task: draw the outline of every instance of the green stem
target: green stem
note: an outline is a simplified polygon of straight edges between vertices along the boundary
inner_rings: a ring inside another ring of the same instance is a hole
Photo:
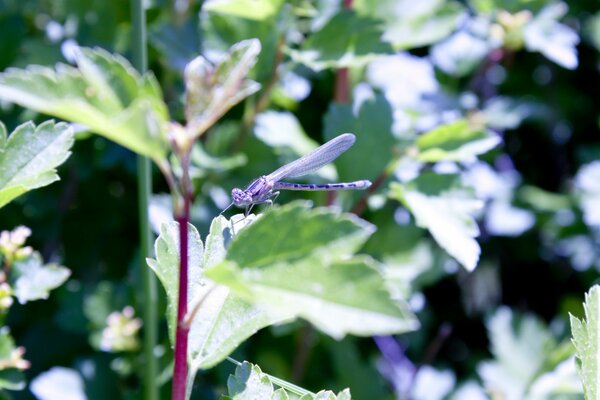
[[[152,241],[152,233],[150,229],[148,212],[149,200],[152,192],[151,163],[147,157],[138,156],[137,164],[139,224],[140,238],[141,275],[143,283],[143,310],[144,328],[143,345],[144,361],[143,366],[144,400],[159,400],[159,389],[157,384],[158,362],[154,354],[158,339],[158,317],[157,313],[158,305],[156,280],[145,262],[146,257],[151,257]],[[147,70],[147,48],[145,12],[142,0],[132,0],[131,5],[132,33],[132,62],[141,74]]]

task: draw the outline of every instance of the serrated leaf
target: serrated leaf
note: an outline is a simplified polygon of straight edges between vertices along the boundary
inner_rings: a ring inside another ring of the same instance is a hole
[[[460,3],[452,1],[436,0],[421,1],[417,6],[412,0],[382,0],[375,2],[367,0],[357,0],[355,6],[358,12],[384,21],[384,28],[383,39],[391,43],[396,50],[420,47],[433,43],[447,37],[458,25],[464,13],[464,8]]]
[[[30,122],[25,123],[16,128],[6,141],[4,146],[1,145],[4,140],[0,140],[0,147],[4,149],[0,153],[0,207],[4,206],[13,199],[30,190],[45,186],[59,179],[55,169],[69,157],[74,138],[72,129],[68,124],[62,123],[55,124],[51,121],[47,121],[36,127]]]
[[[374,261],[366,257],[349,258],[372,233],[374,227],[350,215],[341,215],[326,209],[311,210],[304,204],[297,202],[267,212],[258,220],[240,232],[232,242],[224,262],[207,271],[207,275],[216,281],[228,286],[242,297],[262,305],[277,313],[305,318],[333,337],[340,338],[349,333],[359,335],[369,335],[408,331],[416,328],[417,322],[404,304],[392,301]]]
[[[247,79],[249,72],[255,64],[261,49],[260,42],[256,39],[248,39],[240,42],[231,47],[228,52],[216,66],[212,64],[202,56],[196,57],[186,68],[185,73],[186,95],[186,118],[188,122],[190,131],[195,136],[200,135],[230,109],[248,96],[259,90],[260,86],[257,82]]]
[[[242,342],[261,328],[281,321],[281,317],[265,313],[262,309],[245,301],[234,295],[225,286],[216,286],[202,275],[204,268],[220,262],[224,258],[230,223],[223,217],[219,216],[213,220],[204,250],[198,233],[194,226],[189,225],[189,264],[188,309],[190,313],[199,305],[197,312],[192,320],[188,340],[188,359],[193,373],[200,368],[209,368],[224,359]],[[155,272],[167,292],[168,304],[167,313],[170,336],[173,343],[177,312],[179,267],[179,229],[177,223],[173,222],[162,226],[160,235],[155,244],[156,260],[148,260],[148,264]]]
[[[14,292],[20,304],[30,301],[42,299],[47,299],[50,291],[60,286],[69,278],[71,271],[64,267],[54,263],[44,264],[40,254],[35,251],[30,257],[15,262],[12,268],[11,279],[13,282]]]
[[[546,359],[546,349],[553,349],[556,345],[549,331],[539,319],[529,315],[517,318],[509,308],[501,307],[496,312],[486,323],[491,343],[491,351],[495,357],[495,361],[487,361],[480,363],[477,369],[487,388],[510,399],[526,398],[528,387],[532,380],[540,371]]]
[[[476,157],[489,151],[500,143],[500,137],[494,133],[485,129],[471,126],[467,120],[462,119],[457,121],[437,127],[435,129],[423,134],[416,139],[415,143],[419,151],[417,157],[420,161],[427,162],[450,161],[473,161]]]
[[[227,384],[229,397],[235,400],[271,399],[274,393],[273,385],[267,375],[263,374],[259,367],[250,363],[245,361],[236,368],[234,375],[229,376]]]
[[[294,61],[304,64],[316,71],[327,68],[360,67],[382,54],[391,54],[393,50],[390,44],[381,39],[382,35],[381,22],[375,19],[366,16],[362,16],[351,10],[343,9],[326,23],[323,27],[308,38],[303,45],[302,50],[287,50]]]
[[[600,320],[599,316],[600,310],[600,285],[595,285],[586,293],[584,305],[585,319],[579,319],[570,314],[570,318],[572,335],[572,341],[576,349],[576,363],[577,371],[582,382],[585,396],[586,399],[596,399],[600,393]]]
[[[479,229],[473,216],[483,207],[482,201],[474,197],[474,195],[460,185],[459,176],[450,174],[443,175],[427,172],[405,184],[393,183],[390,187],[390,196],[402,202],[411,212],[414,216],[418,226],[428,229],[437,243],[469,271],[473,270],[477,264],[481,250],[475,238],[479,233]]]
[[[24,70],[10,69],[0,75],[0,98],[40,112],[83,124],[93,131],[137,153],[159,160],[164,158],[168,147],[164,131],[168,117],[167,109],[161,97],[160,87],[151,74],[141,77],[129,63],[123,58],[100,49],[82,49],[76,53],[78,68],[63,64],[58,64],[55,69],[38,66],[31,66]]]
[[[203,10],[209,12],[259,21],[271,18],[277,14],[283,3],[283,0],[208,0],[203,5]]]

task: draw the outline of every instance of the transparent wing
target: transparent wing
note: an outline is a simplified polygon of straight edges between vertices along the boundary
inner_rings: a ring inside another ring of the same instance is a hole
[[[355,136],[350,133],[345,133],[329,141],[300,158],[281,167],[267,176],[267,179],[272,182],[277,182],[284,178],[297,177],[309,174],[321,168],[335,159],[350,148],[355,143]]]

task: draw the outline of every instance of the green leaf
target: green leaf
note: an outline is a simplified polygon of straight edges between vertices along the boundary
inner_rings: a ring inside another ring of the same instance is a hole
[[[68,279],[71,274],[70,270],[57,264],[52,263],[44,265],[40,254],[35,252],[29,257],[15,262],[12,267],[11,280],[13,281],[14,293],[20,303],[23,304],[29,301],[43,299],[47,299],[50,291],[60,286]]]
[[[30,190],[45,186],[59,179],[55,168],[64,162],[71,154],[69,150],[73,143],[73,130],[68,124],[62,123],[56,124],[52,121],[47,121],[36,127],[30,122],[19,125],[6,141],[6,132],[3,125],[0,129],[0,207],[4,206],[13,199]]]
[[[329,140],[343,132],[354,132],[357,138],[353,147],[336,160],[335,164],[341,179],[346,180],[369,179],[373,180],[383,172],[392,159],[394,146],[396,141],[391,133],[391,129],[393,120],[391,107],[383,95],[378,95],[362,102],[356,114],[351,105],[333,104],[326,114],[324,124],[324,137]],[[376,157],[367,157],[367,155],[376,155]]]
[[[16,391],[25,389],[26,383],[25,376],[23,372],[14,368],[6,369],[0,370],[0,389],[4,389],[9,390]]]
[[[7,142],[7,133],[5,125],[0,121],[0,153],[2,153],[5,149]]]
[[[242,342],[261,328],[282,321],[281,317],[268,314],[259,307],[240,299],[223,286],[216,285],[204,277],[204,268],[221,262],[225,255],[225,247],[230,237],[229,228],[230,224],[224,217],[220,216],[213,220],[204,251],[200,237],[195,227],[189,224],[189,266],[188,309],[191,314],[197,309],[191,324],[188,341],[188,359],[193,373],[200,368],[208,368],[223,360]],[[155,244],[156,260],[149,259],[148,264],[155,272],[166,290],[168,299],[167,316],[172,344],[176,325],[177,313],[179,266],[179,228],[177,223],[173,222],[162,226],[160,235]]]
[[[0,389],[15,390],[21,390],[25,388],[26,384],[25,377],[20,368],[15,362],[17,359],[22,361],[21,356],[15,357],[15,352],[19,352],[9,331],[5,326],[0,331]]]
[[[366,257],[350,258],[373,232],[371,225],[349,214],[342,215],[327,209],[310,210],[306,204],[296,202],[267,212],[260,218],[237,234],[230,246],[225,261],[207,271],[207,275],[216,281],[229,287],[242,297],[267,307],[276,314],[289,315],[305,318],[333,337],[340,338],[347,334],[368,335],[403,332],[417,328],[417,322],[404,303],[392,301],[374,261]]]
[[[477,369],[484,382],[487,389],[497,393],[504,398],[525,399],[530,383],[541,371],[547,358],[547,351],[556,347],[556,343],[547,327],[538,318],[528,315],[518,319],[508,307],[501,307],[496,312],[486,323],[489,332],[492,353],[495,357],[495,361],[485,361],[479,364]]]
[[[100,49],[82,49],[76,53],[77,68],[63,64],[58,64],[55,69],[39,66],[31,66],[26,69],[10,69],[0,75],[0,98],[40,112],[83,124],[93,131],[137,153],[159,160],[165,157],[168,147],[165,132],[168,115],[157,81],[152,75],[140,76],[136,70],[123,58]]]
[[[259,367],[246,362],[244,362],[236,368],[234,375],[230,375],[227,383],[229,398],[236,400],[273,399],[274,391],[273,385],[267,375],[263,374]]]
[[[451,161],[471,161],[480,155],[485,153],[499,144],[500,140],[499,136],[490,131],[470,126],[467,120],[462,119],[457,121],[441,126],[420,136],[416,139],[415,143],[419,151],[417,158],[421,161],[426,162]]]
[[[283,0],[208,0],[203,5],[203,11],[208,12],[221,14],[227,16],[231,16],[260,21],[274,17],[277,14],[283,3]]]
[[[479,233],[479,229],[473,216],[482,208],[483,204],[481,200],[475,198],[473,193],[460,186],[460,176],[451,174],[438,175],[431,172],[425,172],[415,179],[405,184],[393,183],[390,188],[390,196],[402,202],[411,212],[414,216],[418,226],[428,229],[437,243],[469,271],[473,270],[477,264],[481,250],[475,238]]]
[[[185,81],[187,93],[186,106],[186,116],[190,132],[196,136],[202,134],[230,109],[248,96],[259,90],[260,86],[257,82],[247,79],[249,72],[255,64],[261,49],[260,42],[256,39],[250,39],[238,43],[230,48],[229,52],[215,67],[203,57],[199,56],[187,65],[185,72]]]
[[[329,68],[356,67],[362,67],[380,55],[385,54],[391,54],[393,50],[390,44],[381,39],[382,35],[381,22],[370,17],[362,16],[351,10],[344,9],[328,21],[320,30],[309,37],[303,45],[302,50],[289,49],[288,52],[294,61],[304,64],[317,71]]]
[[[570,318],[573,343],[576,349],[576,363],[577,371],[582,382],[585,396],[586,399],[596,399],[600,393],[600,331],[599,327],[600,321],[599,315],[600,311],[600,285],[595,285],[586,293],[584,305],[585,319],[579,319],[570,314]]]
[[[396,50],[420,47],[431,44],[447,37],[456,28],[464,14],[464,7],[455,1],[431,0],[421,2],[416,6],[413,0],[381,0],[376,2],[368,0],[356,0],[355,7],[359,13],[384,21],[384,28],[383,39],[391,43]]]

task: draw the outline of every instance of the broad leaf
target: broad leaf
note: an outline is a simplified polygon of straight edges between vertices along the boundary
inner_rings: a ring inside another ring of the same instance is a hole
[[[54,263],[44,264],[40,254],[35,251],[31,256],[25,259],[15,261],[12,267],[12,272],[10,276],[14,288],[14,292],[19,302],[23,304],[29,301],[43,299],[47,299],[50,291],[60,286],[69,278],[71,271],[64,267]]]
[[[445,38],[456,28],[464,14],[463,8],[458,2],[439,0],[422,0],[417,4],[410,0],[382,0],[375,2],[368,0],[356,0],[356,7],[358,12],[384,21],[384,30],[383,39],[392,43],[395,49],[405,49],[424,46]]]
[[[594,285],[585,296],[584,308],[585,312],[585,319],[579,319],[571,315],[570,317],[573,343],[576,349],[576,364],[577,370],[583,385],[584,394],[586,399],[596,399],[600,393],[600,320],[599,316],[600,312],[600,286]]]
[[[19,125],[6,141],[6,134],[4,126],[0,126],[0,207],[4,206],[13,199],[30,190],[45,186],[59,179],[55,168],[64,162],[70,155],[70,149],[73,143],[73,132],[70,126],[64,123],[55,124],[50,120],[36,127],[30,122]]]
[[[311,210],[299,202],[267,211],[261,218],[241,231],[232,242],[224,262],[207,271],[207,275],[216,281],[228,286],[242,297],[267,307],[274,312],[305,318],[333,337],[340,338],[347,334],[370,335],[410,331],[418,326],[414,317],[403,303],[392,301],[374,261],[366,257],[351,257],[373,231],[373,226],[351,215],[341,215],[326,209]]]
[[[476,267],[481,250],[478,243],[474,238],[479,235],[479,229],[473,216],[483,207],[482,201],[475,198],[473,194],[461,186],[457,175],[442,175],[426,172],[415,179],[405,184],[394,183],[391,187],[390,196],[402,202],[411,212],[414,216],[418,226],[428,229],[438,244],[468,270],[472,270]]]
[[[83,124],[93,131],[137,153],[159,160],[164,159],[168,146],[165,133],[166,123],[168,116],[159,86],[154,77],[149,74],[142,77],[124,58],[99,49],[87,49],[83,48],[76,52],[77,68],[63,64],[58,64],[55,69],[39,66],[32,66],[25,69],[9,69],[0,75],[0,98],[40,112]]]
[[[217,217],[211,225],[210,232],[206,240],[206,249],[204,249],[197,230],[189,224],[189,261],[188,312],[195,313],[191,326],[188,341],[188,358],[193,373],[199,368],[209,368],[228,356],[238,345],[261,328],[281,321],[286,316],[266,314],[262,309],[243,300],[231,293],[226,287],[216,285],[204,277],[203,272],[204,268],[220,262],[224,257],[226,244],[230,237],[229,229],[230,223],[223,217]],[[148,263],[158,276],[167,293],[168,304],[167,313],[170,336],[173,341],[177,315],[179,265],[179,228],[177,223],[173,222],[162,226],[161,233],[155,244],[156,260],[149,259]]]
[[[393,52],[391,45],[381,39],[382,33],[381,22],[372,18],[359,15],[353,11],[344,9],[327,22],[325,26],[308,38],[303,45],[302,50],[287,50],[294,61],[304,64],[317,71],[327,68],[360,67],[382,54],[389,54]]]
[[[391,133],[392,125],[392,109],[384,96],[378,95],[373,98],[363,101],[356,112],[351,105],[344,105],[336,104],[332,105],[325,116],[324,126],[324,137],[329,140],[343,132],[353,132],[356,136],[356,141],[353,147],[336,160],[335,164],[341,179],[346,180],[369,179],[373,180],[383,172],[392,158],[394,145],[396,141]]]
[[[485,129],[471,126],[467,120],[459,120],[454,122],[441,126],[418,137],[415,142],[419,152],[417,158],[421,161],[427,162],[450,161],[473,161],[477,156],[485,153],[495,147],[500,143],[500,137],[494,133]]]

